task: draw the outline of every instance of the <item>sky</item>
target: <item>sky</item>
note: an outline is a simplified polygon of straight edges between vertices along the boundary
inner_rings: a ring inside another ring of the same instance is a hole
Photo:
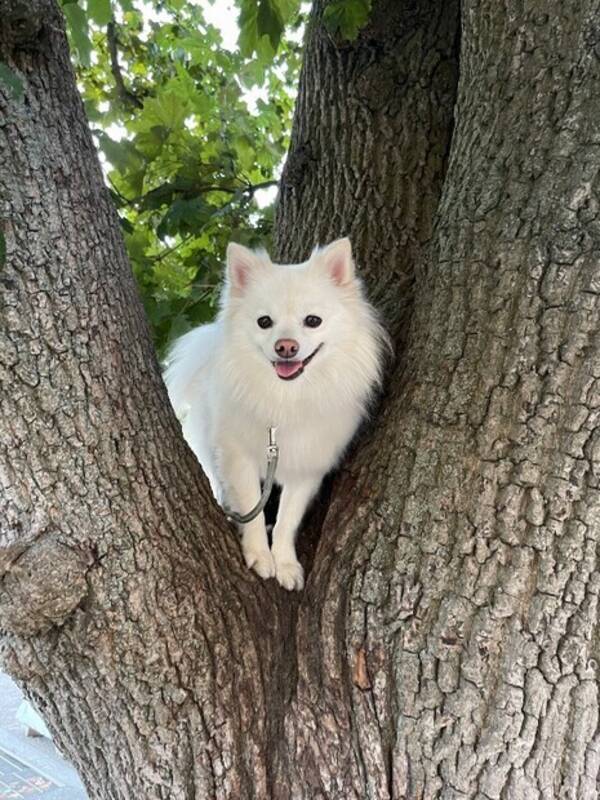
[[[234,50],[237,45],[238,29],[237,20],[238,11],[230,0],[215,0],[211,3],[210,0],[202,0],[201,4],[204,16],[207,22],[218,28],[221,32],[224,47],[229,50]]]

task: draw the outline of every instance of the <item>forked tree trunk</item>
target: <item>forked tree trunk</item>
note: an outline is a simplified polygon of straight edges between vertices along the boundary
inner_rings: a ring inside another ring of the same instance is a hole
[[[600,505],[600,277],[598,211],[598,5],[588,0],[568,8],[556,1],[463,2],[459,86],[448,169],[443,165],[452,123],[456,8],[449,4],[375,2],[372,22],[353,45],[332,41],[319,25],[320,4],[310,30],[292,149],[283,182],[278,245],[281,254],[301,258],[316,241],[351,231],[368,279],[403,343],[410,304],[402,301],[415,269],[414,312],[377,421],[336,478],[304,593],[296,598],[249,575],[168,410],[118,233],[75,91],[58,13],[39,0],[37,29],[23,50],[22,29],[0,13],[3,56],[26,80],[25,100],[3,99],[6,117],[0,128],[1,185],[7,201],[8,262],[2,271],[2,329],[0,337],[2,512],[0,621],[4,662],[40,705],[60,743],[82,772],[92,798],[333,798],[549,798],[596,799],[600,752],[597,690]]]

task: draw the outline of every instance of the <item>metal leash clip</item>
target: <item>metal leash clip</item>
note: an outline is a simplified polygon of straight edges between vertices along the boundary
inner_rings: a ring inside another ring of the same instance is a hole
[[[242,524],[248,523],[257,517],[264,509],[270,497],[274,481],[279,455],[279,449],[276,439],[276,427],[268,427],[268,443],[266,451],[267,457],[267,468],[266,475],[260,499],[254,508],[246,514],[238,514],[237,512],[226,510],[227,519]]]

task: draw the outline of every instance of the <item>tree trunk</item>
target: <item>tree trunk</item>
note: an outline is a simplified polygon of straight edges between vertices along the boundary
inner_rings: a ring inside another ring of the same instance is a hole
[[[429,242],[446,166],[452,128],[457,79],[458,0],[413,2],[384,0],[374,3],[369,23],[355,44],[336,40],[321,27],[320,20],[326,1],[316,0],[309,25],[289,156],[283,173],[277,213],[276,254],[281,261],[294,264],[307,258],[314,246],[348,234],[352,238],[356,260],[369,286],[371,299],[384,311],[389,327],[402,333],[411,311],[415,266],[421,261],[423,247]]]
[[[2,12],[2,57],[25,79],[24,101],[4,97],[5,119],[0,128],[1,185],[6,194],[8,259],[2,273],[2,329],[0,336],[2,510],[0,608],[3,659],[44,712],[59,742],[81,770],[92,798],[362,798],[583,798],[596,799],[599,768],[598,701],[597,549],[600,536],[600,277],[598,211],[598,4],[587,0],[571,7],[553,3],[463,1],[459,84],[449,162],[445,161],[452,125],[456,7],[450,4],[375,1],[371,22],[353,45],[336,41],[323,31],[317,2],[309,32],[292,145],[280,196],[278,249],[282,258],[302,258],[314,243],[350,232],[369,284],[388,314],[400,348],[378,419],[335,479],[304,593],[298,599],[248,573],[169,412],[118,233],[75,91],[58,13],[38,0],[40,25],[24,44]]]

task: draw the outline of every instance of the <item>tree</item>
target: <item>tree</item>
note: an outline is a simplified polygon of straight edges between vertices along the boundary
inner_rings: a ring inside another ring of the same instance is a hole
[[[319,533],[305,591],[296,598],[244,571],[238,549],[169,413],[144,319],[71,75],[60,15],[50,0],[37,0],[24,11],[5,1],[0,6],[2,55],[26,84],[20,102],[2,85],[5,116],[0,132],[7,260],[2,271],[1,394],[2,515],[0,620],[3,662],[41,707],[58,741],[82,772],[92,798],[596,798],[599,766],[598,701],[597,551],[600,532],[600,384],[598,175],[598,6],[590,0],[568,7],[525,0],[496,3],[454,3],[376,1],[356,41],[350,42],[321,24],[340,4],[314,3],[289,155],[282,181],[276,247],[283,258],[302,258],[314,243],[350,231],[372,292],[386,310],[400,347],[380,411],[336,477],[312,525]]]

